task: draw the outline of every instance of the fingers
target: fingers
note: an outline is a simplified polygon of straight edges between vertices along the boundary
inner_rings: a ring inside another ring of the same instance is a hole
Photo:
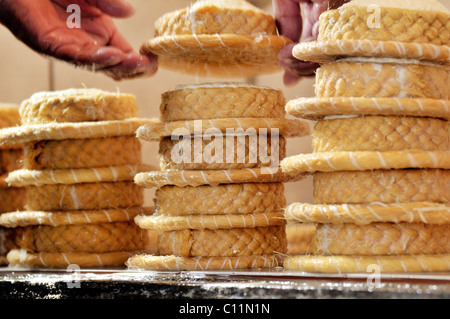
[[[88,69],[95,72],[102,72],[109,76],[115,80],[120,80],[143,76],[148,76],[157,72],[157,61],[156,57],[152,60],[148,57],[140,55],[134,52],[126,53],[114,47],[100,47],[93,45],[88,45],[81,48],[74,43],[68,43],[57,48],[52,56],[71,63],[77,66]]]
[[[89,4],[96,7],[104,13],[116,18],[124,18],[132,16],[135,12],[134,8],[128,1],[124,0],[84,0]]]
[[[133,51],[131,47],[126,43],[122,43],[120,47],[98,44],[90,35],[78,30],[69,30],[63,28],[54,30],[43,37],[41,42],[49,44],[40,50],[45,54],[60,60],[65,61],[77,66],[97,72],[102,72],[116,80],[152,75],[157,71],[157,59],[141,55]],[[115,39],[115,45],[119,40]]]
[[[124,54],[124,59],[119,63],[106,69],[107,74],[116,79],[125,78],[129,78],[138,76],[151,75],[157,72],[157,60],[156,56],[146,56],[135,52],[131,46],[117,29],[110,39],[109,46],[120,49]]]
[[[57,54],[61,55],[74,64],[82,66],[98,72],[102,72],[116,80],[126,79],[141,76],[146,76],[154,74],[157,70],[157,61],[156,57],[152,59],[135,52],[133,48],[129,43],[117,29],[109,16],[105,14],[90,19],[86,18],[83,21],[83,34],[78,35],[79,47],[83,47],[86,54],[76,53],[76,46],[65,45],[57,49]],[[79,41],[80,38],[84,38],[83,42]],[[71,39],[72,45],[75,40]],[[75,32],[79,30],[71,30]]]
[[[298,42],[300,38],[302,29],[302,22],[301,11],[300,6],[298,1],[290,0],[273,0],[274,13],[279,31],[280,34],[286,37],[295,42]]]
[[[292,85],[298,82],[301,77],[314,75],[315,71],[318,67],[318,65],[314,63],[309,62],[301,61],[295,58],[292,54],[292,49],[297,44],[293,43],[283,48],[279,53],[278,58],[280,66],[285,69],[284,80],[284,84],[288,86]]]
[[[115,80],[119,80],[152,75],[158,71],[158,61],[156,56],[147,56],[137,53],[123,36],[123,35],[114,28],[114,32],[110,35],[109,42],[105,44],[105,48],[109,48],[116,49],[121,52],[121,59],[112,64],[107,65],[101,68],[101,71]],[[134,13],[134,10],[128,2],[123,0],[87,0],[95,5],[106,14],[115,17],[124,17]],[[118,53],[107,49],[105,52],[110,54],[114,54]],[[102,56],[107,60],[110,58],[106,54]]]
[[[292,49],[296,44],[292,43],[283,48],[279,53],[278,56],[280,66],[281,66],[287,70],[295,71],[299,75],[308,76],[313,75],[315,70],[316,70],[318,65],[314,63],[307,62],[299,60],[292,55]]]
[[[142,55],[134,51],[132,47],[128,42],[122,35],[121,33],[117,31],[113,34],[109,43],[109,46],[117,48],[121,50],[125,54],[125,58],[121,62],[116,65],[105,70],[108,74],[114,78],[129,78],[139,76],[146,76],[153,75],[158,70],[157,57],[155,56],[150,56]]]
[[[126,55],[124,60],[120,63],[111,67],[106,68],[102,71],[112,78],[116,80],[120,80],[132,78],[152,75],[157,72],[158,68],[157,57],[155,56],[150,56],[140,55],[136,53],[131,53]]]
[[[305,3],[304,7],[305,13],[305,22],[303,28],[301,37],[303,42],[314,41],[318,37],[319,19],[320,15],[323,9],[322,4]]]
[[[48,45],[41,48],[43,53],[52,57],[66,61],[76,65],[98,70],[115,65],[123,61],[125,55],[120,49],[112,47],[106,47],[99,45],[90,37],[84,33],[73,30],[69,31],[62,29],[56,29],[42,37],[40,42]]]

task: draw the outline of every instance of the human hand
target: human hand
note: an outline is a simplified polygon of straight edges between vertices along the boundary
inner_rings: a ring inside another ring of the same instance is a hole
[[[6,26],[18,39],[34,50],[47,56],[68,62],[77,66],[103,72],[116,80],[154,74],[157,70],[157,57],[141,55],[135,52],[131,46],[117,30],[112,18],[125,18],[131,16],[134,12],[133,7],[125,0],[0,0],[0,22]],[[68,28],[67,21],[72,12],[67,12],[67,7],[72,4],[79,5],[81,10],[80,28]]]
[[[319,15],[330,9],[334,9],[339,7],[350,0],[273,0],[273,4],[275,16],[280,34],[295,42],[288,45],[279,52],[279,64],[285,69],[284,80],[285,85],[289,86],[297,83],[302,77],[314,75],[315,71],[319,65],[311,62],[301,61],[292,56],[292,48],[300,41],[306,42],[317,39],[319,24]],[[300,3],[304,4],[305,16],[303,20],[301,13]]]

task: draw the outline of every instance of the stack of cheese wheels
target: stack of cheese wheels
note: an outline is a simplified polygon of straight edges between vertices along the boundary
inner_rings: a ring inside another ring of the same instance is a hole
[[[289,43],[288,39],[277,34],[276,22],[273,16],[243,0],[198,0],[187,8],[168,13],[155,22],[155,37],[142,45],[141,52],[148,54],[156,54],[159,58],[159,65],[164,68],[183,73],[226,78],[233,77],[246,77],[277,72],[281,71],[277,57],[279,50]]]
[[[317,42],[299,44],[294,49],[294,55],[299,59],[324,63],[316,73],[316,98],[292,100],[287,105],[287,112],[298,117],[317,120],[313,134],[314,153],[289,157],[282,162],[283,171],[292,174],[308,172],[314,175],[314,191],[315,205],[295,203],[287,207],[285,214],[288,221],[316,223],[316,231],[311,244],[311,254],[292,256],[286,259],[284,265],[287,269],[314,272],[366,272],[370,265],[378,265],[383,272],[450,271],[450,151],[448,120],[450,116],[450,61],[449,12],[435,1],[370,1],[373,7],[367,8],[367,1],[355,0],[338,9],[326,12],[320,16],[320,35]],[[368,22],[379,23],[377,27],[369,26]]]
[[[0,147],[0,214],[23,209],[25,200],[25,192],[23,188],[8,187],[7,183],[4,180],[8,173],[17,169],[19,169],[23,150],[21,145],[12,145],[10,146]],[[14,127],[20,124],[19,106],[10,104],[0,104],[0,128]],[[0,227],[0,265],[7,263],[6,257],[6,253],[14,246],[11,237],[12,234],[10,230],[6,228]]]
[[[160,146],[161,170],[136,174],[135,182],[144,187],[156,187],[156,210],[153,216],[139,216],[134,219],[140,227],[158,231],[158,255],[143,254],[134,256],[127,261],[129,268],[160,270],[204,270],[266,268],[281,266],[287,244],[283,209],[286,203],[284,195],[284,182],[299,180],[302,176],[289,176],[281,172],[279,162],[285,155],[286,137],[309,135],[309,125],[303,121],[285,119],[285,99],[281,91],[267,88],[235,83],[213,83],[178,87],[162,95],[161,121],[143,126],[138,131],[138,137],[144,140],[159,140]]]
[[[144,212],[142,189],[133,183],[135,173],[149,169],[141,164],[141,144],[134,134],[142,123],[137,117],[137,108],[135,97],[131,95],[105,92],[93,89],[72,89],[63,91],[38,93],[22,103],[20,110],[22,125],[11,129],[5,129],[0,132],[0,140],[3,145],[24,144],[23,168],[10,173],[5,180],[10,186],[26,188],[26,199],[25,210],[1,214],[0,221],[1,226],[13,228],[15,244],[19,247],[10,251],[7,256],[9,264],[33,267],[65,267],[74,263],[80,267],[121,266],[134,252],[146,249],[145,233],[133,222],[133,217]]]

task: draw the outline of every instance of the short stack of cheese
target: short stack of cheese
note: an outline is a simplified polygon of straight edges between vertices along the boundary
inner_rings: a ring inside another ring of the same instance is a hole
[[[146,234],[132,222],[135,216],[144,213],[142,189],[133,183],[133,177],[138,172],[148,169],[141,164],[141,145],[134,132],[142,124],[137,118],[137,106],[134,96],[91,89],[73,89],[63,91],[38,93],[22,103],[20,111],[22,125],[0,131],[1,144],[23,143],[24,147],[24,168],[10,172],[5,181],[12,186],[26,188],[27,196],[24,210],[1,214],[0,225],[13,229],[15,245],[19,248],[10,251],[7,256],[9,264],[30,267],[66,267],[74,263],[80,267],[121,266],[133,253],[146,249]]]

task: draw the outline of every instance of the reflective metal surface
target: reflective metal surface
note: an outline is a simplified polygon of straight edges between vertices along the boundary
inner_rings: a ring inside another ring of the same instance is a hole
[[[47,270],[36,270],[12,268],[1,268],[0,273],[0,298],[5,299],[161,299],[183,298],[196,299],[310,299],[349,298],[372,299],[376,298],[389,299],[403,299],[424,298],[445,299],[450,298],[450,274],[382,274],[377,278],[370,274],[344,274],[328,275],[293,272],[282,270],[238,271],[209,271],[169,272],[135,271],[122,269],[104,270],[81,270],[77,269]]]

